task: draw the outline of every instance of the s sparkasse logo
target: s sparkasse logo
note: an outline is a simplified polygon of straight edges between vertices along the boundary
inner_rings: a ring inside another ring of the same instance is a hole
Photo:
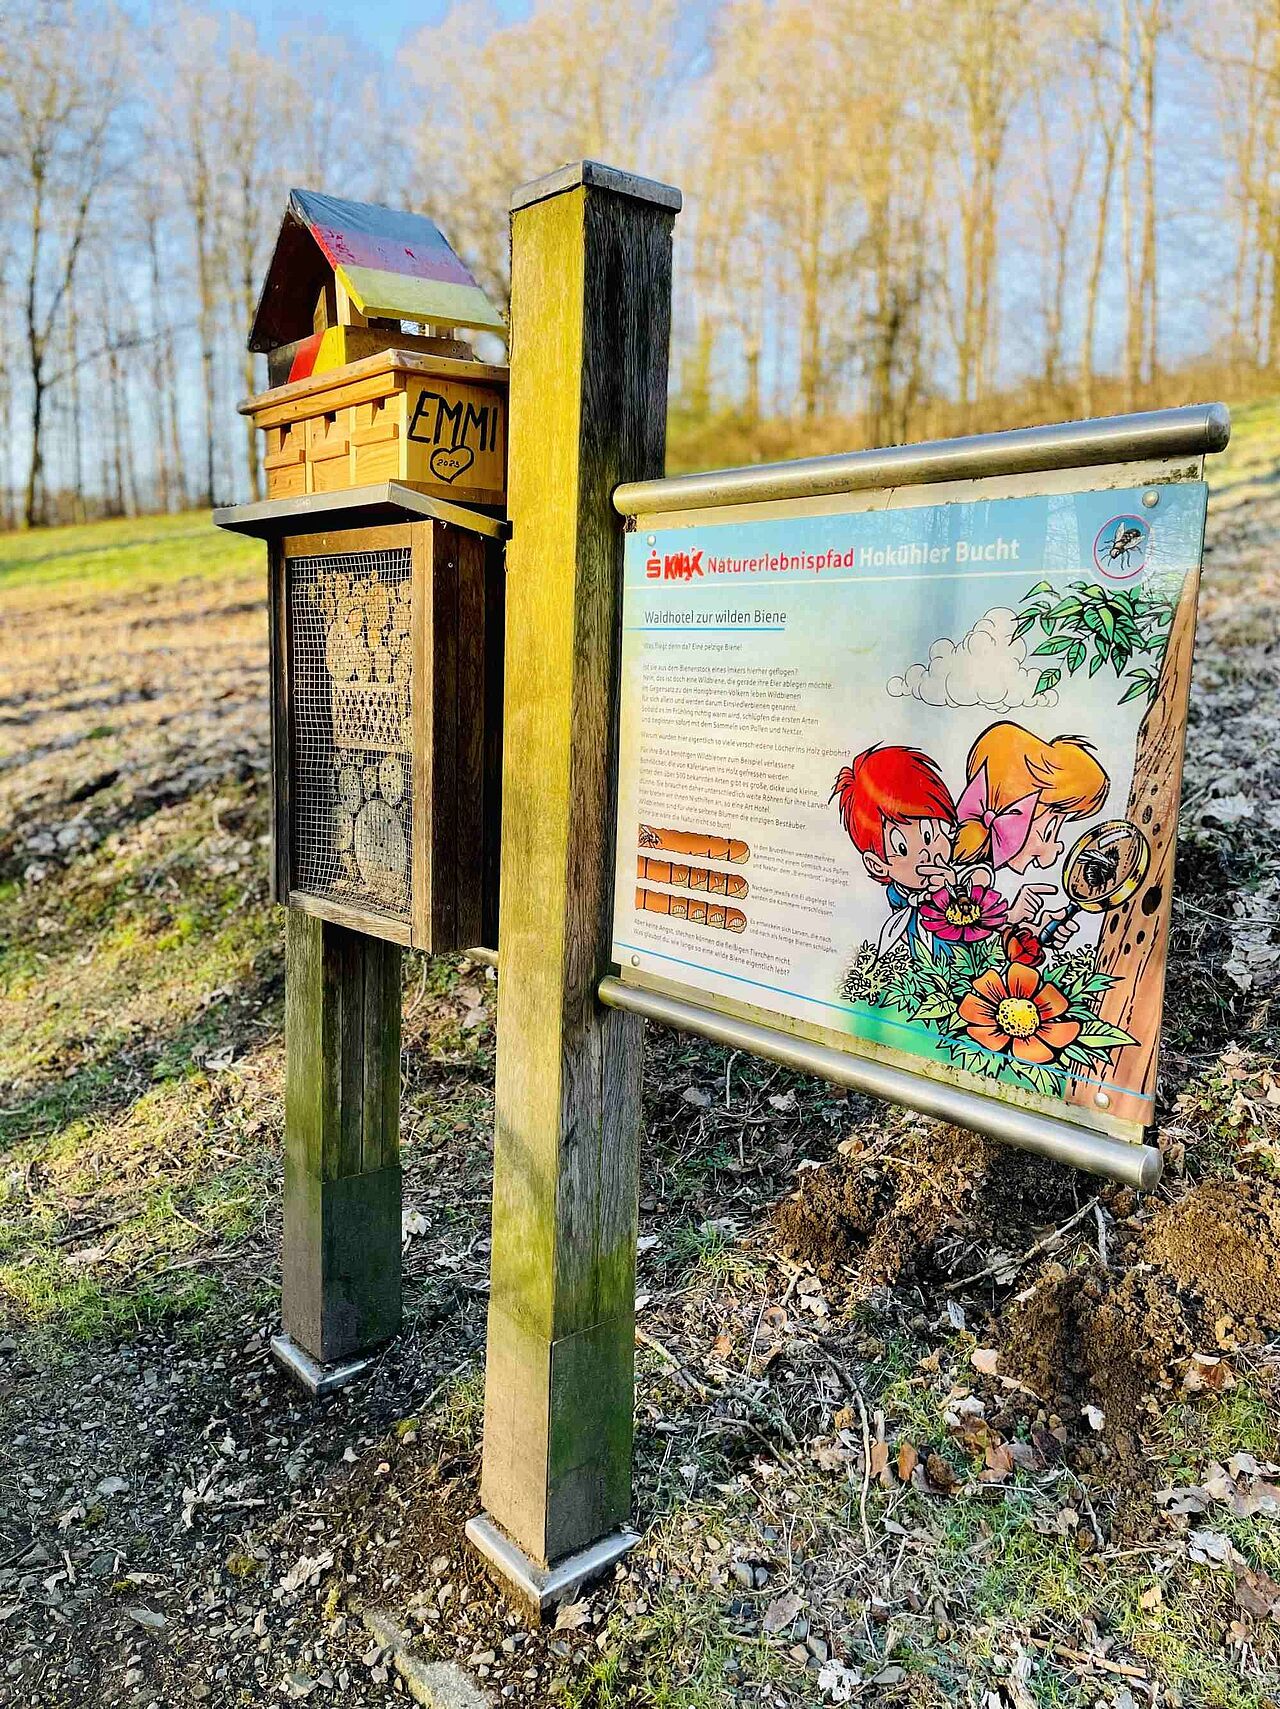
[[[704,574],[702,563],[703,551],[699,549],[691,552],[683,551],[661,555],[655,550],[651,552],[645,567],[646,580],[677,580],[689,581]]]

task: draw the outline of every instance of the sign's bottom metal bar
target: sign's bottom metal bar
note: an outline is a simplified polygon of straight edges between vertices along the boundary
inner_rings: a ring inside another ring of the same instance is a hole
[[[856,1057],[816,1043],[720,1013],[674,997],[633,986],[611,975],[601,982],[598,993],[601,1002],[727,1046],[752,1053],[802,1073],[895,1102],[919,1112],[981,1133],[998,1141],[1143,1190],[1153,1188],[1160,1179],[1164,1160],[1156,1148],[1107,1138],[1071,1124],[942,1084],[869,1058]]]

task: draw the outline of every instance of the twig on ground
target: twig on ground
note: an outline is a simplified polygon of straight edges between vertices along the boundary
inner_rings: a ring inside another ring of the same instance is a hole
[[[734,1049],[727,1058],[725,1068],[725,1109],[729,1110],[731,1106],[731,1073],[733,1064],[740,1052]]]
[[[863,1465],[859,1504],[861,1528],[868,1553],[872,1552],[873,1547],[867,1514],[870,1478],[871,1452],[870,1426],[866,1405],[859,1386],[842,1362],[833,1355],[822,1337],[815,1336],[813,1344],[841,1381],[846,1391],[855,1401],[860,1418],[863,1448]]]
[[[953,1280],[947,1284],[946,1291],[953,1292],[991,1277],[1002,1278],[1014,1275],[1040,1254],[1053,1248],[1060,1239],[1088,1215],[1098,1203],[1096,1196],[1089,1200],[1062,1224],[1038,1240],[1017,1259],[995,1262],[979,1272]]]
[[[424,999],[430,962],[427,957],[423,957],[422,971],[418,990],[412,1002],[404,1011],[404,1019],[408,1020],[413,1018]]]
[[[55,1246],[65,1246],[79,1243],[113,1228],[139,1214],[136,1209],[131,1209],[107,1219],[69,1230],[53,1238],[50,1243]]]
[[[785,1307],[795,1290],[804,1273],[801,1268],[792,1264],[786,1259],[775,1253],[768,1253],[767,1256],[782,1270],[788,1275],[788,1284],[779,1302],[780,1305]]]
[[[711,1390],[701,1383],[674,1354],[659,1341],[637,1326],[634,1332],[636,1342],[655,1352],[691,1387],[705,1399],[711,1398]]]
[[[1063,1644],[1055,1644],[1051,1645],[1054,1655],[1077,1664],[1084,1664],[1125,1678],[1147,1683],[1148,1676],[1141,1668],[1128,1664],[1112,1661],[1107,1657],[1082,1651]]]
[[[637,1326],[635,1333],[635,1340],[655,1352],[687,1383],[704,1399],[719,1398],[739,1403],[763,1423],[777,1431],[791,1449],[798,1449],[799,1443],[786,1417],[772,1411],[753,1396],[740,1387],[714,1383],[708,1385],[695,1376],[681,1360],[660,1342]]]
[[[473,1357],[468,1357],[453,1367],[428,1395],[417,1410],[425,1414],[452,1380],[473,1364]]]

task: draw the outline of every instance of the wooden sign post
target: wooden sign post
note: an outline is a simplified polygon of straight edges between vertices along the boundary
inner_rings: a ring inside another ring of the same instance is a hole
[[[622,529],[611,499],[618,482],[656,476],[663,469],[673,229],[679,191],[584,161],[517,191],[512,203],[512,367],[504,736],[495,1182],[482,1493],[485,1510],[466,1533],[516,1595],[535,1613],[629,1548],[638,1138],[642,1033],[633,1017],[602,1008],[595,993],[610,959]]]
[[[334,1387],[364,1366],[364,1355],[397,1332],[401,1315],[399,1115],[402,951],[399,946],[291,908],[287,919],[285,1191],[282,1314],[285,1337],[274,1349],[315,1393]]]

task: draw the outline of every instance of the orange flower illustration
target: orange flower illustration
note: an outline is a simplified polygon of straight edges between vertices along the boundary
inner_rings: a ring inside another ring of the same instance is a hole
[[[1054,1061],[1058,1054],[1075,1040],[1080,1030],[1080,1021],[1061,1018],[1069,1007],[1066,997],[1054,985],[1042,983],[1036,969],[1016,961],[1002,971],[992,967],[976,978],[957,1010],[971,1039],[993,1052],[1009,1053],[1020,1062],[1043,1065]]]

